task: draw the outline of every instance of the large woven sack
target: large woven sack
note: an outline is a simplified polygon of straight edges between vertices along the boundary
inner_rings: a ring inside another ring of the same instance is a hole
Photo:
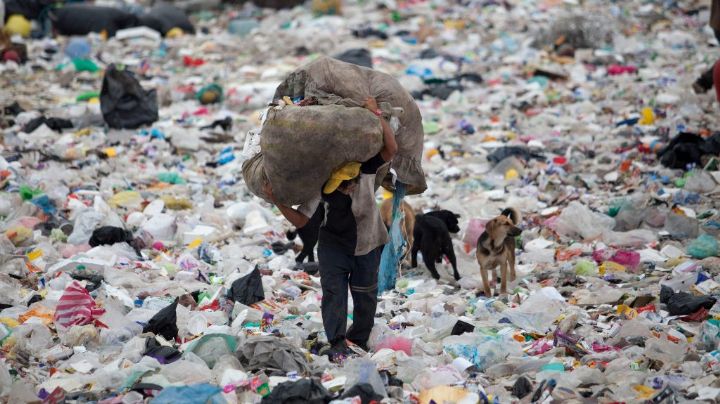
[[[263,191],[264,184],[267,183],[267,177],[264,170],[264,157],[262,152],[255,155],[242,163],[242,174],[245,182],[250,192],[267,200],[267,197]]]
[[[407,185],[407,194],[418,194],[423,192],[427,187],[421,163],[423,149],[424,135],[420,111],[412,97],[395,78],[387,74],[370,69],[350,64],[326,57],[322,57],[291,73],[276,89],[274,100],[278,101],[285,96],[306,98],[315,97],[321,105],[335,104],[353,107],[361,107],[368,96],[374,96],[379,103],[388,102],[393,108],[402,108],[403,112],[399,118],[401,127],[395,133],[399,149],[392,163],[392,167],[397,173],[398,180]],[[390,185],[387,180],[383,184],[387,189]]]
[[[378,153],[382,147],[382,128],[376,116],[364,108],[353,107],[349,108],[339,105],[319,105],[302,107],[290,106],[269,110],[261,132],[260,144],[262,152],[262,164],[256,161],[248,165],[246,182],[253,193],[263,196],[261,192],[255,192],[258,185],[263,180],[257,168],[249,169],[261,165],[265,168],[262,172],[272,185],[275,196],[280,203],[291,206],[304,203],[316,197],[334,169],[350,161],[366,161]]]

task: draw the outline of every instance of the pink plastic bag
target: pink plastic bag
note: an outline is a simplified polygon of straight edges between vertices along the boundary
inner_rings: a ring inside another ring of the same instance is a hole
[[[463,240],[467,244],[473,248],[476,247],[477,242],[479,238],[484,231],[487,220],[472,218],[469,222],[467,226]]]
[[[600,250],[593,251],[593,259],[598,263],[606,261],[611,261],[622,265],[629,268],[634,269],[638,267],[640,263],[640,254],[634,251],[628,250],[621,250],[604,249]]]
[[[614,65],[610,65],[607,69],[608,74],[612,76],[615,75],[627,74],[631,74],[637,72],[637,67],[633,66],[628,66],[620,65],[612,64]]]
[[[375,346],[375,350],[378,351],[382,349],[390,349],[396,351],[401,351],[405,352],[408,356],[412,356],[412,341],[406,338],[397,336],[388,336]]]
[[[629,268],[634,269],[638,267],[640,263],[640,254],[634,251],[624,250],[618,250],[613,256],[610,260],[625,266]]]

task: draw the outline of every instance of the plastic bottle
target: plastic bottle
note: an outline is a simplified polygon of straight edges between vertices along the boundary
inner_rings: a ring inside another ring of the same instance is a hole
[[[220,153],[216,161],[218,165],[223,165],[235,160],[235,156],[233,153],[233,148],[231,147],[225,147]]]

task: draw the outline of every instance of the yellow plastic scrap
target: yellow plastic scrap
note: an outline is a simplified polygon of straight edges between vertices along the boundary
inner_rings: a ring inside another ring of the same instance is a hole
[[[22,15],[18,14],[12,14],[7,20],[4,28],[5,32],[11,35],[19,35],[23,37],[28,37],[31,32],[31,22]]]
[[[646,107],[641,110],[641,117],[639,121],[640,126],[641,125],[653,125],[655,121],[655,115],[653,109],[649,107]]]
[[[627,318],[628,319],[632,319],[636,318],[638,314],[636,310],[626,305],[618,305],[617,308],[617,314],[621,315]]]
[[[427,151],[425,156],[428,160],[429,159],[439,154],[439,153],[438,149],[434,148]]]
[[[1,323],[9,328],[14,328],[20,325],[20,323],[16,320],[12,318],[8,317],[0,317],[0,323]]]
[[[108,202],[111,207],[122,207],[126,208],[138,206],[139,207],[143,200],[143,199],[139,192],[135,191],[122,191],[117,193],[110,198]]]
[[[311,9],[315,15],[342,15],[342,0],[313,0],[311,3]]]
[[[201,238],[197,238],[193,240],[188,244],[187,248],[192,250],[198,247],[202,244],[203,240]]]
[[[36,249],[26,254],[29,260],[32,261],[33,261],[43,256],[43,250],[41,249]]]
[[[466,21],[459,19],[455,20],[449,19],[444,21],[444,26],[448,29],[463,30],[466,26]]]
[[[77,137],[87,136],[91,134],[91,129],[89,128],[85,128],[77,131],[73,134]]]
[[[171,29],[165,34],[166,38],[176,38],[180,37],[184,35],[184,31],[180,28],[179,27],[175,27]]]
[[[6,231],[5,234],[10,241],[16,246],[20,245],[31,238],[33,234],[32,230],[26,227],[22,226],[13,226]]]
[[[638,393],[637,399],[648,399],[652,398],[656,393],[657,395],[657,390],[656,390],[649,386],[643,385],[637,385],[632,388]]]
[[[606,261],[600,265],[599,270],[599,275],[603,275],[607,272],[622,272],[626,271],[626,267],[622,265],[612,261]]]
[[[518,171],[512,168],[505,172],[505,180],[508,181],[516,179],[520,176],[519,175]]]
[[[192,209],[193,205],[190,201],[186,199],[173,197],[173,196],[166,195],[161,197],[164,203],[166,208],[172,210],[181,210]]]
[[[671,258],[666,261],[665,265],[669,268],[673,268],[681,264],[687,260],[687,258],[683,257],[674,257],[676,258]]]

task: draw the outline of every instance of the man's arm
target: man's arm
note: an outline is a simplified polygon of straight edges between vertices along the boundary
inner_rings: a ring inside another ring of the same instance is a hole
[[[388,122],[383,118],[380,110],[374,97],[368,97],[365,102],[364,107],[379,116],[383,132],[383,149],[379,152],[384,161],[391,161],[397,153],[398,148],[393,131]]]
[[[272,191],[271,185],[269,183],[264,186],[264,191],[271,201],[271,202],[277,206],[283,216],[294,226],[299,229],[305,226],[308,222],[309,218],[302,213],[297,210],[279,203],[277,201]]]
[[[383,134],[384,146],[380,153],[382,157],[386,162],[392,160],[395,156],[397,154],[398,148],[393,131],[388,122],[385,119],[381,118],[380,119],[383,130]]]

